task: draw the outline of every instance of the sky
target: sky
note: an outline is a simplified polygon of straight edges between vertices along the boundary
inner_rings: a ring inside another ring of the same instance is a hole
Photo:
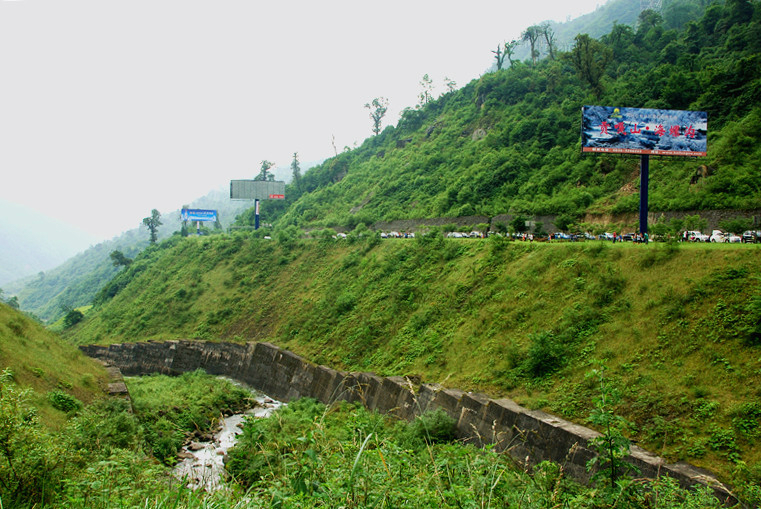
[[[428,74],[440,94],[447,78],[461,87],[485,73],[493,63],[492,49],[519,36],[525,27],[548,20],[563,21],[594,11],[604,0],[534,0],[529,3],[503,0],[385,0],[381,2],[347,0],[0,0],[0,198],[65,222],[93,240],[107,240],[141,224],[154,208],[165,214],[237,179],[254,178],[264,159],[288,168],[295,152],[302,164],[322,160],[371,136],[372,122],[364,105],[381,96],[389,100],[389,108],[382,125],[396,125],[402,109],[417,105],[423,75]]]

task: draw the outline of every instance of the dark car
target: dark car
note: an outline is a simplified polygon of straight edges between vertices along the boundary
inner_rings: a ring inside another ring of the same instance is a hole
[[[743,232],[742,237],[742,243],[755,243],[761,241],[761,231],[754,231],[751,230]]]

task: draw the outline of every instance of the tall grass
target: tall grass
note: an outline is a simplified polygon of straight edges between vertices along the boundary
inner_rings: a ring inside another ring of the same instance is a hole
[[[371,371],[384,375],[421,375],[425,380],[513,399],[530,408],[541,408],[582,423],[594,403],[584,377],[594,359],[607,361],[613,383],[621,384],[625,396],[616,411],[634,423],[630,438],[673,461],[687,460],[730,478],[738,459],[752,466],[761,463],[761,448],[733,425],[730,411],[735,404],[755,402],[761,379],[758,348],[759,305],[757,246],[634,245],[597,242],[540,244],[491,239],[446,239],[436,235],[409,240],[300,241],[285,249],[280,244],[246,237],[183,241],[169,248],[108,303],[68,334],[80,342],[188,338],[271,341],[316,362],[340,369]],[[697,379],[720,408],[707,420],[695,420],[694,413],[705,398],[694,397],[689,380]],[[730,430],[736,437],[731,457],[726,449],[711,446],[715,429]],[[687,430],[677,439],[675,429]]]

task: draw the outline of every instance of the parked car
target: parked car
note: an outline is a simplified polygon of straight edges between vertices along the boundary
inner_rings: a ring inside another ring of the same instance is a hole
[[[613,240],[614,237],[612,233],[606,232],[601,234],[597,237],[601,240]]]
[[[725,235],[725,239],[730,243],[741,243],[742,241],[742,237],[732,233],[728,233],[730,234]]]
[[[459,232],[450,232],[447,234],[447,238],[463,238],[463,234]]]
[[[755,243],[761,241],[761,231],[754,231],[751,230],[743,232],[742,237],[742,243]]]
[[[635,239],[635,234],[633,233],[626,233],[621,235],[621,241],[626,242],[633,242]]]
[[[692,242],[708,242],[710,239],[710,235],[704,234],[699,231],[688,231],[687,236],[688,240]]]
[[[725,235],[721,230],[713,230],[711,235],[709,239],[711,243],[722,243],[727,242],[727,238],[726,240]]]

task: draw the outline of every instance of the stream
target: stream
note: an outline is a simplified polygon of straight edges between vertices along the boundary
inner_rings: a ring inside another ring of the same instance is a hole
[[[192,489],[202,489],[209,491],[220,489],[226,476],[224,461],[228,450],[235,445],[238,435],[242,433],[242,426],[246,419],[267,417],[283,404],[265,396],[258,395],[255,399],[259,403],[256,407],[241,414],[236,414],[223,419],[211,442],[194,441],[184,446],[179,455],[181,459],[175,466],[173,474],[176,478],[187,481],[187,486]]]

